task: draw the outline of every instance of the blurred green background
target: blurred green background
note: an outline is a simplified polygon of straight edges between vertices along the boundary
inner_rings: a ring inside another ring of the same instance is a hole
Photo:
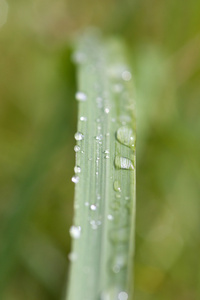
[[[69,226],[72,224],[74,187],[70,179],[73,174],[74,158],[73,148],[75,143],[73,136],[76,129],[76,105],[74,94],[76,90],[75,69],[71,61],[71,42],[77,34],[89,26],[99,26],[106,36],[117,35],[125,39],[129,52],[129,61],[132,67],[136,92],[138,116],[137,129],[137,214],[135,270],[135,300],[189,300],[200,299],[200,162],[199,158],[200,144],[199,134],[200,130],[200,17],[200,2],[195,0],[188,1],[172,0],[133,1],[123,0],[82,1],[68,0],[7,0],[9,7],[7,22],[1,27],[2,20],[5,15],[5,0],[0,0],[0,177],[0,234],[0,300],[54,300],[63,299],[66,288],[68,264],[67,256],[70,250]]]

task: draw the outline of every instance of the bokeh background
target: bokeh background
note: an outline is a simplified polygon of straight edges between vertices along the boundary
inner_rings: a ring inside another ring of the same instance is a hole
[[[98,26],[106,36],[117,35],[125,40],[129,53],[129,61],[133,71],[138,111],[137,134],[137,206],[135,272],[135,300],[200,300],[200,170],[200,116],[200,2],[195,0],[186,1],[176,0],[129,1],[125,0],[80,1],[72,0],[7,0],[9,9],[6,22],[6,9],[5,0],[0,0],[0,183],[1,187],[0,194],[0,300],[54,300],[63,299],[66,288],[68,264],[67,256],[70,250],[69,228],[72,222],[74,186],[71,181],[74,163],[74,133],[76,129],[76,103],[73,96],[76,90],[75,68],[71,61],[71,41],[83,30],[89,26]]]

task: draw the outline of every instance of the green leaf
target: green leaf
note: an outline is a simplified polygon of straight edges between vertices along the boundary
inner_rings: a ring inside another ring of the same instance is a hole
[[[78,128],[75,138],[77,142],[75,148],[76,158],[75,175],[71,178],[75,185],[75,198],[74,207],[75,211],[74,224],[70,229],[73,242],[72,251],[69,256],[71,263],[70,277],[68,291],[68,300],[79,300],[83,299],[92,300],[125,300],[131,298],[131,288],[133,284],[132,272],[133,268],[135,208],[135,183],[136,179],[135,166],[135,144],[136,138],[135,107],[132,76],[126,61],[126,57],[123,43],[117,40],[104,41],[97,32],[83,35],[77,46],[74,59],[77,64],[78,84],[78,91],[75,96],[78,101]]]

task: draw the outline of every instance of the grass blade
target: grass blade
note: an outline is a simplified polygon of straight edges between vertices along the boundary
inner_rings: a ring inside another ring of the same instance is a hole
[[[75,98],[79,101],[78,130],[75,136],[77,143],[75,147],[76,157],[75,175],[71,178],[75,185],[75,208],[74,225],[69,229],[73,242],[72,251],[69,256],[71,262],[70,279],[68,293],[68,299],[73,300],[85,299],[90,300],[125,300],[131,298],[132,272],[135,207],[135,130],[135,107],[133,97],[133,85],[130,72],[125,59],[125,52],[121,42],[114,40],[107,42],[102,41],[101,37],[96,34],[84,35],[78,45],[74,58],[78,66],[78,91]]]

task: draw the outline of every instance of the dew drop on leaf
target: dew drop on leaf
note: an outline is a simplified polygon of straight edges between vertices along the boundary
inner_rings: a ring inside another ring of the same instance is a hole
[[[72,177],[71,181],[75,183],[75,184],[79,182],[79,177],[75,175],[75,176]]]
[[[92,204],[90,207],[90,208],[92,211],[96,211],[97,207],[95,204]]]
[[[79,152],[80,150],[80,146],[76,145],[75,144],[74,150],[75,152]]]
[[[87,95],[85,93],[78,91],[75,95],[76,100],[81,101],[86,101],[87,99]]]
[[[133,161],[127,158],[119,156],[116,156],[115,159],[115,165],[116,169],[123,169],[130,170],[134,170],[134,166]]]
[[[77,173],[81,173],[81,169],[80,166],[75,166],[74,168],[74,172]]]
[[[81,132],[76,132],[74,136],[75,138],[75,140],[79,141],[83,140],[84,136]]]
[[[69,231],[72,238],[76,239],[80,238],[81,234],[81,227],[79,226],[73,226],[75,225],[71,226]]]
[[[122,144],[131,148],[132,149],[134,149],[135,145],[135,139],[136,139],[132,129],[130,127],[126,126],[124,126],[120,127],[117,131],[116,136],[117,136],[117,140]]]

